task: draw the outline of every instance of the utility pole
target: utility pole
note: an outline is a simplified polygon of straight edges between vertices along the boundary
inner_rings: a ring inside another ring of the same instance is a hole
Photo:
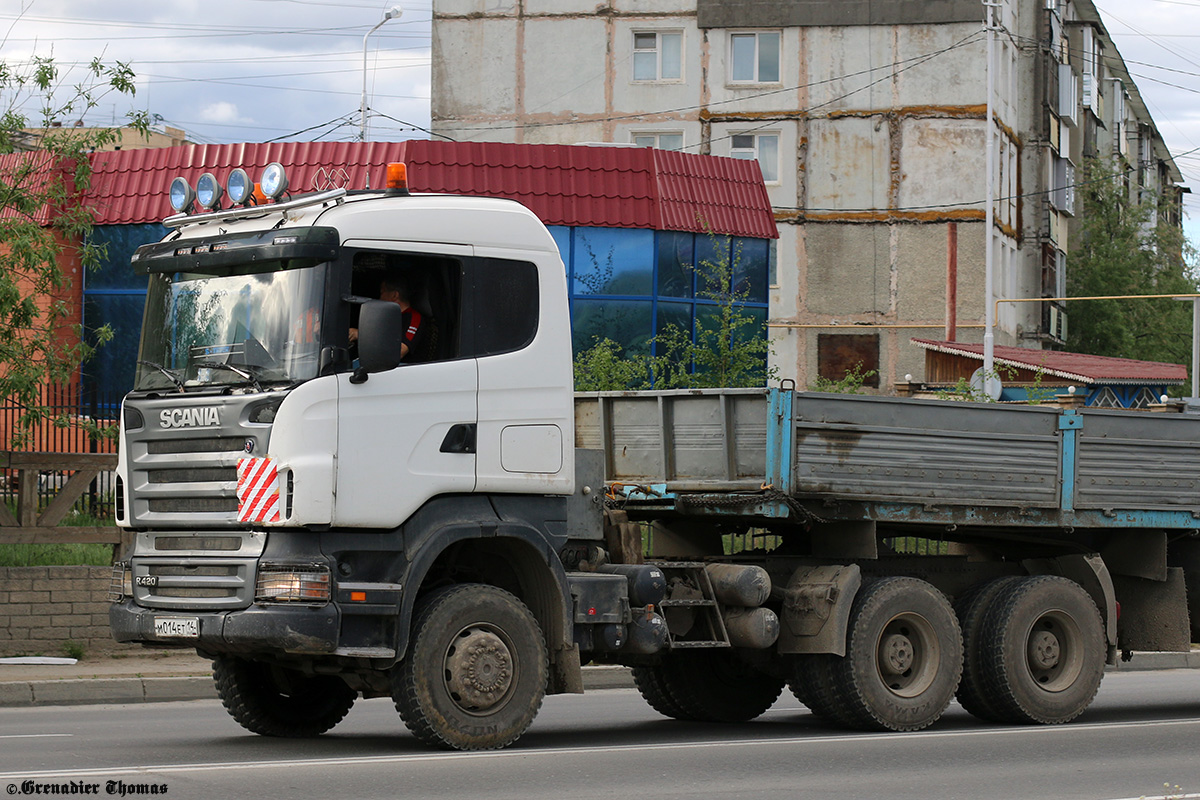
[[[383,19],[368,31],[363,37],[363,79],[360,109],[360,141],[365,141],[368,132],[367,109],[367,41],[370,35],[391,19],[398,18],[402,15],[402,6],[396,5],[385,13]]]
[[[985,245],[985,315],[984,356],[982,386],[984,394],[991,395],[989,388],[994,385],[999,388],[994,363],[994,334],[995,318],[994,307],[994,191],[995,149],[993,115],[993,98],[995,86],[994,67],[995,36],[997,27],[996,13],[1000,6],[999,2],[983,0],[986,35],[986,106],[985,129],[986,152]]]

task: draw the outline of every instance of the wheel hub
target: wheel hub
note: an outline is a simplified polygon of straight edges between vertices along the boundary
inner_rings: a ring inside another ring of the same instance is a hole
[[[1061,654],[1060,642],[1054,634],[1046,630],[1036,632],[1029,640],[1028,655],[1031,665],[1040,670],[1050,669],[1057,665]]]
[[[907,636],[900,634],[890,634],[883,639],[881,650],[881,668],[888,675],[903,675],[911,669],[914,661],[914,649],[911,641]]]
[[[488,710],[503,700],[512,684],[513,669],[512,654],[502,638],[488,630],[470,629],[457,639],[448,651],[445,663],[446,672],[445,677],[447,686],[455,700],[466,708],[474,710]]]

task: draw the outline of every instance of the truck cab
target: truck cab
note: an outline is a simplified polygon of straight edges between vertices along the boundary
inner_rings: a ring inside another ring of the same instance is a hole
[[[173,230],[164,241],[139,248],[132,261],[150,281],[135,386],[123,402],[118,470],[118,524],[132,534],[132,547],[115,573],[111,625],[118,641],[190,646],[213,658],[242,704],[262,669],[282,670],[295,681],[314,680],[332,697],[393,693],[386,671],[404,657],[418,596],[442,585],[472,580],[497,587],[528,609],[552,666],[571,646],[563,568],[555,554],[566,543],[566,502],[575,490],[570,329],[564,269],[554,242],[537,217],[516,202],[485,198],[412,195],[400,179],[382,190],[351,192],[340,189],[290,200],[283,195],[190,213],[191,199],[163,224]],[[379,295],[387,280],[400,280],[422,330],[403,360],[401,354],[413,317]],[[494,631],[480,640],[494,646]]]

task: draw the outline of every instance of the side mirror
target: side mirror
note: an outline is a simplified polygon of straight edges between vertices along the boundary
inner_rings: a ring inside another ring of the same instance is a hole
[[[402,309],[396,303],[379,300],[369,300],[361,306],[358,331],[359,370],[354,377],[365,380],[367,374],[387,371],[399,366],[404,330]]]

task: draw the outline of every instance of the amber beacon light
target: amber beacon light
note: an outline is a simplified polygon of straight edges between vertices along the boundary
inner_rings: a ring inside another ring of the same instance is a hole
[[[387,193],[405,195],[409,194],[408,187],[406,163],[401,162],[388,163],[386,170],[385,187]]]

